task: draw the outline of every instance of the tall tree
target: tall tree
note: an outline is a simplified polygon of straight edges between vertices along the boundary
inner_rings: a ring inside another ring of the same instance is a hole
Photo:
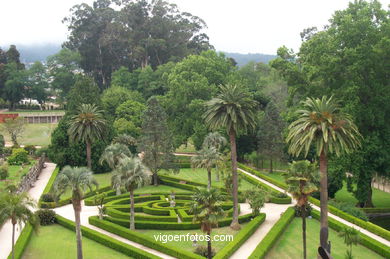
[[[302,219],[302,229],[303,247],[303,251],[304,259],[308,258],[307,257],[306,238],[306,219],[307,215],[306,214],[308,203],[308,199],[311,193],[316,192],[317,188],[315,184],[318,180],[318,170],[316,165],[309,162],[309,161],[306,160],[302,161],[293,161],[285,176],[288,187],[288,192],[298,201],[296,206],[300,208],[300,215]]]
[[[42,105],[46,100],[48,96],[48,94],[46,90],[49,86],[49,80],[47,72],[46,73],[47,68],[40,62],[35,62],[29,69],[27,72],[28,78],[28,84],[29,90],[26,95],[30,98],[37,100],[40,105]]]
[[[80,218],[81,208],[82,210],[81,202],[84,197],[84,193],[88,187],[91,191],[93,185],[98,186],[97,182],[93,177],[93,173],[88,168],[82,167],[75,167],[65,166],[61,171],[57,177],[54,183],[54,192],[57,198],[57,199],[64,193],[69,190],[72,194],[71,199],[75,215],[76,230],[77,252],[77,259],[83,259],[82,244],[81,222]]]
[[[74,141],[84,142],[86,145],[87,165],[90,170],[92,166],[91,161],[91,147],[92,143],[98,139],[103,139],[105,131],[106,126],[106,122],[103,117],[101,112],[95,105],[91,104],[81,104],[79,108],[78,114],[73,116],[71,122],[68,132],[70,139]]]
[[[139,158],[135,157],[126,157],[119,160],[119,163],[114,172],[112,179],[113,185],[120,185],[124,187],[128,191],[130,195],[130,229],[133,230],[135,229],[135,221],[134,217],[135,213],[134,204],[134,190],[148,184],[150,181],[150,177],[148,174],[147,169],[143,164]]]
[[[158,172],[163,169],[169,170],[171,169],[175,169],[174,164],[174,149],[172,143],[171,135],[167,123],[166,114],[164,110],[160,105],[156,97],[151,97],[148,101],[146,110],[143,117],[142,130],[142,135],[140,138],[138,145],[138,150],[144,154],[143,161],[153,174],[153,184],[158,186]]]
[[[24,64],[20,62],[20,54],[15,45],[10,45],[10,46],[6,53],[7,58],[7,62],[10,63],[15,63],[17,67],[17,70],[24,70],[25,68]]]
[[[121,158],[129,157],[133,156],[132,155],[130,151],[126,145],[118,143],[114,143],[106,147],[102,155],[101,156],[100,161],[101,163],[106,162],[109,166],[110,168],[114,170],[117,165],[118,165]]]
[[[67,97],[67,112],[73,115],[77,113],[79,108],[80,104],[93,104],[97,106],[101,105],[99,89],[97,85],[93,81],[90,77],[81,75],[77,75],[75,83],[72,87]]]
[[[221,205],[224,198],[216,188],[209,189],[197,189],[192,197],[193,201],[190,207],[190,211],[194,214],[193,222],[200,222],[201,226],[201,230],[208,235],[208,249],[207,258],[210,259],[212,258],[212,251],[211,236],[212,228],[218,225],[218,220],[224,216],[225,214]]]
[[[191,159],[191,163],[194,168],[203,168],[207,170],[208,176],[208,184],[207,188],[210,189],[212,184],[212,179],[211,175],[212,169],[216,167],[222,160],[222,156],[219,152],[215,147],[211,147],[209,148],[204,148],[197,153],[197,155],[192,157]]]
[[[9,102],[9,109],[14,110],[17,103],[22,100],[25,94],[25,87],[27,83],[27,75],[26,71],[18,68],[18,64],[14,62],[7,64],[5,69],[6,77],[5,86],[3,90],[3,94],[4,98]]]
[[[16,118],[6,118],[3,123],[2,126],[7,133],[8,133],[10,137],[14,147],[19,147],[18,138],[21,137],[25,129],[26,124],[23,117],[18,117]]]
[[[226,138],[223,136],[218,132],[210,132],[204,139],[202,147],[205,148],[209,148],[213,147],[218,151],[222,151],[225,146],[226,146],[227,142]]]
[[[321,226],[320,237],[320,245],[330,253],[330,249],[328,243],[328,195],[327,171],[328,157],[330,153],[335,153],[337,157],[344,152],[349,153],[360,147],[360,143],[361,136],[356,126],[349,115],[342,113],[337,102],[332,97],[328,98],[325,96],[321,99],[317,99],[307,98],[306,101],[302,101],[302,108],[297,111],[298,119],[290,124],[288,128],[288,135],[286,140],[289,145],[288,152],[296,157],[302,154],[307,155],[311,146],[315,145],[316,154],[319,158],[320,164],[320,206],[321,210],[320,219]]]
[[[232,229],[239,229],[240,227],[238,220],[238,187],[237,164],[236,135],[241,131],[245,131],[248,129],[254,129],[255,125],[255,110],[256,104],[255,102],[245,88],[239,87],[236,85],[228,85],[224,86],[220,86],[220,91],[216,98],[214,98],[206,103],[206,112],[202,115],[211,130],[217,130],[221,128],[225,128],[229,136],[231,148],[232,175],[233,179],[233,203],[234,207],[233,212],[233,219],[231,225]]]

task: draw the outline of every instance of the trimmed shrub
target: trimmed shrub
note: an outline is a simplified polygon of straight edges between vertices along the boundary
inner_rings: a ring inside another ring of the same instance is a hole
[[[38,217],[40,221],[40,225],[43,226],[50,225],[56,223],[56,215],[55,211],[47,209],[41,209],[35,212],[35,213]]]
[[[249,257],[251,259],[264,258],[265,256],[273,246],[284,231],[286,228],[288,226],[295,216],[295,211],[293,207],[289,207],[282,215],[280,218],[263,239],[257,246],[256,248]]]
[[[204,245],[200,245],[198,246],[194,249],[194,253],[200,255],[204,257],[207,257],[208,255],[208,247]],[[215,254],[215,249],[213,248],[212,247],[211,256],[214,257],[216,253]]]
[[[364,211],[363,211],[347,202],[341,202],[329,201],[329,205],[330,205],[338,209],[364,221],[368,221],[368,218]]]
[[[29,162],[28,158],[28,154],[27,151],[22,148],[16,148],[12,150],[12,154],[8,157],[8,160],[7,160],[10,165],[21,165]]]
[[[388,208],[359,208],[363,211],[368,214],[373,213],[390,213],[390,208],[386,207]]]
[[[30,224],[26,224],[21,233],[15,244],[14,250],[15,254],[15,259],[19,259],[22,258],[24,252],[31,238],[32,232],[33,234],[33,229],[31,225]],[[12,259],[12,252],[11,252],[7,259]]]

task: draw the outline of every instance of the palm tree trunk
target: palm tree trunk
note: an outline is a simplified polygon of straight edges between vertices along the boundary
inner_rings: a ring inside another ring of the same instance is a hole
[[[308,258],[307,257],[306,239],[306,205],[302,205],[304,206],[301,206],[301,210],[302,224],[302,229],[303,247],[303,253],[304,259]]]
[[[13,223],[12,222],[13,227],[12,225],[12,259],[14,259],[15,254],[14,252],[15,236],[15,228],[16,222],[15,224]]]
[[[207,189],[210,190],[211,188],[211,180],[212,182],[211,175],[211,169],[207,169],[208,175],[208,184]]]
[[[232,221],[230,227],[235,230],[239,230],[240,226],[238,220],[238,205],[239,207],[238,200],[238,186],[237,165],[237,160],[235,132],[232,128],[229,133],[230,142],[231,146],[231,151],[232,171],[232,180],[233,186],[232,190],[233,202],[233,210]]]
[[[86,149],[87,161],[87,165],[90,170],[91,168],[91,144],[89,140],[87,140],[86,143]]]
[[[82,242],[81,223],[80,217],[81,207],[81,201],[79,200],[72,200],[75,215],[76,231],[77,250],[77,259],[81,259],[83,258],[82,247]]]
[[[212,253],[211,238],[211,230],[208,230],[207,232],[208,238],[209,236],[208,243],[208,259],[212,259]]]
[[[330,253],[328,245],[328,200],[327,177],[327,157],[324,151],[322,151],[320,155],[320,210],[321,208],[320,217],[320,223],[321,227],[320,232],[320,245]]]
[[[372,188],[371,183],[368,187],[368,194],[367,199],[364,205],[365,208],[370,208],[374,207],[372,200]],[[385,186],[384,184],[383,186]],[[372,179],[371,180],[372,182]]]
[[[134,197],[133,190],[128,191],[130,192],[130,230],[135,230],[134,209]]]

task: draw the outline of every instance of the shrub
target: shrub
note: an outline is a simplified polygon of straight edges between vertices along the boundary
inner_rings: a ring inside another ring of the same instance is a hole
[[[44,226],[49,225],[56,223],[56,215],[55,211],[47,209],[41,209],[35,212],[38,217],[40,221],[40,225]]]
[[[208,247],[204,245],[199,245],[194,249],[194,253],[200,255],[204,257],[207,257],[208,255]],[[211,256],[214,257],[216,253],[215,254],[215,249],[213,248],[212,247]]]
[[[351,203],[343,202],[329,201],[329,204],[334,207],[351,215],[365,221],[368,221],[368,218],[364,211],[350,204]]]
[[[12,153],[12,148],[10,147],[4,147],[3,152],[4,155],[7,156],[11,155]]]
[[[24,147],[24,150],[28,152],[27,153],[30,155],[33,155],[35,153],[36,149],[37,148],[33,145],[28,145]]]
[[[48,153],[48,147],[42,147],[38,149],[35,151],[35,156],[40,157],[41,157],[43,153],[45,153],[47,157]]]
[[[12,150],[12,152],[11,156],[8,157],[8,163],[11,165],[21,165],[29,162],[28,158],[28,154],[27,151],[22,148],[16,148]]]
[[[8,169],[8,165],[5,161],[0,167],[0,180],[4,180],[9,176]]]
[[[41,199],[43,202],[53,202],[55,201],[54,196],[50,193],[45,193],[47,194],[42,194]]]

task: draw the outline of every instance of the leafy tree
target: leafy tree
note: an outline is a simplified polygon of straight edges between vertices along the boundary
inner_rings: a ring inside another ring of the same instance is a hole
[[[18,138],[21,137],[25,129],[25,123],[24,118],[20,117],[15,117],[17,118],[6,118],[3,123],[2,126],[6,132],[10,135],[14,147],[19,147]]]
[[[109,88],[104,91],[101,98],[102,104],[102,106],[106,113],[110,116],[115,116],[116,110],[119,106],[127,101],[133,101],[141,103],[144,103],[144,100],[140,92],[129,90],[123,87],[114,86]]]
[[[116,115],[117,119],[114,122],[114,127],[118,133],[123,134],[128,134],[134,137],[138,137],[141,132],[142,116],[146,108],[145,104],[132,100],[128,100],[123,103],[117,107],[116,111]]]
[[[143,163],[150,169],[153,174],[153,184],[158,186],[158,172],[163,169],[169,170],[174,169],[175,171],[174,162],[174,150],[166,118],[166,114],[155,97],[151,97],[148,101],[147,106],[147,110],[145,111],[142,126],[142,134],[139,140],[138,150],[144,154]]]
[[[14,245],[15,243],[15,227],[18,223],[21,230],[23,224],[29,223],[35,230],[39,224],[39,221],[34,213],[32,209],[36,207],[35,201],[28,196],[27,193],[23,193],[19,194],[8,192],[3,192],[0,197],[0,222],[4,222],[9,219],[11,220],[12,228],[12,259],[16,258],[15,257]]]
[[[264,191],[262,189],[258,188],[254,190],[249,190],[244,194],[246,194],[246,198],[252,210],[252,212],[253,216],[258,216],[260,213],[260,209],[264,206],[265,202],[266,195]]]
[[[233,212],[233,219],[231,225],[232,229],[239,229],[240,227],[238,220],[238,186],[237,165],[236,142],[236,135],[241,131],[245,131],[248,129],[253,129],[255,126],[254,109],[255,111],[255,102],[246,90],[235,85],[228,85],[224,86],[220,86],[220,91],[217,97],[211,100],[206,103],[207,107],[206,111],[203,116],[207,125],[213,130],[217,130],[221,128],[225,128],[230,139],[231,153],[233,189],[233,203],[234,207]]]
[[[27,72],[28,76],[28,84],[30,89],[28,98],[29,97],[33,99],[36,99],[39,103],[41,106],[46,100],[48,95],[45,89],[47,89],[49,86],[48,80],[48,76],[46,72],[46,67],[40,62],[35,62],[29,69]]]
[[[208,176],[208,184],[207,188],[210,189],[212,184],[210,183],[212,182],[211,173],[212,169],[216,167],[218,163],[222,160],[221,154],[219,153],[215,147],[210,147],[212,148],[204,148],[197,153],[197,155],[192,157],[191,159],[191,163],[194,168],[203,168],[207,170]]]
[[[208,235],[208,253],[207,258],[212,259],[212,251],[211,236],[212,228],[218,225],[218,220],[223,217],[225,213],[222,208],[222,202],[224,198],[216,188],[209,189],[197,189],[193,196],[193,201],[190,207],[190,212],[194,214],[193,222],[200,222],[201,226],[201,230]]]
[[[345,257],[347,259],[353,259],[352,250],[352,245],[357,245],[359,242],[359,231],[353,228],[345,227],[340,231],[339,236],[343,238],[344,238],[344,243],[351,248],[348,250],[347,251]]]
[[[356,149],[360,146],[360,134],[356,126],[348,114],[342,113],[337,103],[332,97],[328,98],[325,96],[320,99],[307,98],[306,101],[302,101],[303,108],[297,111],[299,116],[297,120],[290,124],[287,139],[289,145],[288,152],[295,156],[303,153],[306,157],[312,144],[315,146],[316,154],[319,158],[320,164],[320,202],[321,211],[320,220],[321,224],[320,239],[320,245],[329,252],[328,241],[328,221],[327,217],[328,211],[327,166],[329,154],[334,153],[338,156],[344,152],[348,153]]]
[[[316,165],[306,160],[302,161],[293,161],[290,165],[288,171],[285,176],[288,187],[287,192],[291,193],[293,197],[298,201],[296,206],[300,208],[301,212],[300,213],[302,220],[303,251],[304,259],[308,258],[307,257],[306,240],[306,212],[308,204],[308,199],[311,193],[315,192],[317,189],[316,183],[318,178],[318,170]]]
[[[6,53],[7,61],[7,63],[15,63],[16,65],[16,69],[19,70],[24,70],[25,68],[24,64],[20,62],[20,54],[18,50],[17,50],[15,45],[10,45],[10,46]]]
[[[82,246],[82,242],[81,225],[80,214],[82,206],[81,207],[81,202],[84,197],[84,193],[88,187],[92,192],[92,185],[98,186],[97,182],[93,177],[93,173],[88,168],[82,167],[77,167],[65,166],[58,175],[54,183],[54,192],[58,200],[61,195],[67,191],[71,191],[72,195],[71,199],[75,215],[76,230],[77,250],[77,259],[83,259]]]
[[[68,102],[67,103],[67,111],[72,115],[77,113],[81,104],[93,104],[97,106],[101,106],[99,89],[92,79],[86,76],[81,76],[81,75],[76,78],[76,81],[74,85],[71,89],[67,98]]]
[[[98,139],[103,139],[106,126],[106,122],[103,118],[102,113],[94,104],[81,104],[79,108],[78,114],[73,116],[71,120],[71,124],[68,130],[68,133],[71,140],[79,142],[84,142],[86,145],[87,162],[88,168],[92,169],[91,152],[91,144]]]
[[[134,216],[135,212],[134,207],[134,190],[148,184],[150,180],[150,177],[147,172],[147,168],[143,164],[139,158],[133,157],[126,157],[119,160],[119,163],[114,172],[112,179],[113,186],[120,185],[124,187],[130,194],[130,229],[133,230],[135,229],[135,223]]]
[[[10,63],[6,65],[5,72],[7,76],[6,78],[5,85],[3,93],[4,98],[10,103],[9,108],[11,110],[15,109],[15,104],[17,104],[24,96],[25,91],[24,88],[27,83],[27,75],[25,70],[22,70],[18,69],[18,64],[16,63]]]

